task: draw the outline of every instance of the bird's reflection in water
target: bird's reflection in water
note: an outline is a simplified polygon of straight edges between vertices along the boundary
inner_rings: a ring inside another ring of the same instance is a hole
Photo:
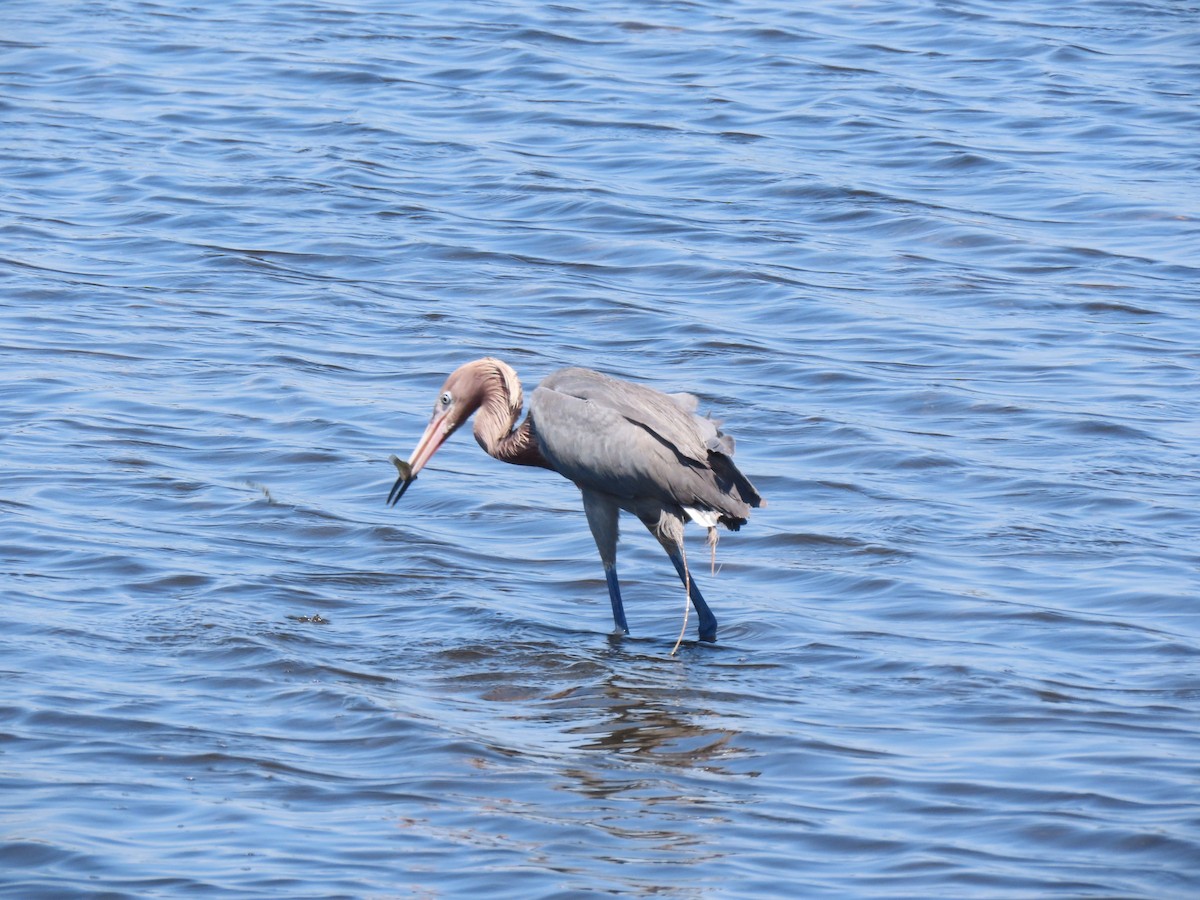
[[[712,835],[730,822],[728,810],[744,789],[744,803],[752,803],[756,789],[751,778],[730,768],[729,763],[747,754],[737,747],[738,731],[712,723],[720,718],[703,705],[704,691],[688,687],[684,672],[660,679],[642,669],[634,680],[619,672],[609,673],[590,689],[558,701],[575,722],[564,722],[564,732],[577,738],[576,750],[558,771],[558,789],[578,795],[594,827],[628,842],[634,839],[644,843],[648,859],[660,860],[665,852],[678,862],[695,864],[715,861],[725,854]],[[654,680],[641,680],[649,673]]]
[[[584,658],[582,648],[551,647],[518,640],[507,644],[474,645],[446,651],[445,658],[454,662],[457,672],[440,680],[456,694],[467,688],[481,701],[505,707],[501,715],[507,720],[552,727],[556,733],[554,743],[561,745],[563,736],[576,738],[565,742],[579,751],[599,751],[629,759],[652,759],[657,763],[685,769],[719,770],[723,760],[740,756],[734,742],[739,731],[729,728],[728,716],[718,716],[704,701],[708,689],[688,675],[690,659],[658,655],[659,645],[646,652],[629,647],[628,638],[612,635],[609,652]],[[702,653],[712,651],[694,644],[694,649]]]
[[[718,713],[710,678],[721,675],[706,662],[716,649],[702,644],[686,645],[682,656],[668,657],[662,641],[632,641],[615,635],[607,651],[588,646],[517,640],[449,649],[442,656],[455,672],[439,679],[442,689],[476,722],[486,718],[495,723],[484,740],[491,753],[533,764],[539,773],[536,788],[511,782],[504,787],[506,804],[528,802],[531,822],[550,818],[562,828],[583,827],[597,860],[618,853],[629,869],[646,866],[647,885],[659,883],[664,857],[681,867],[671,878],[686,881],[693,866],[720,859],[726,852],[712,837],[730,824],[729,805],[752,805],[760,799],[755,773],[747,767],[758,755],[739,743],[741,733],[728,712]],[[480,761],[480,769],[496,774],[495,758]],[[489,792],[485,803],[496,804],[496,796]]]
[[[732,744],[737,734],[731,730],[708,727],[674,711],[636,697],[626,696],[622,698],[614,697],[606,710],[610,717],[606,722],[567,729],[570,733],[588,736],[577,746],[582,751],[602,751],[629,759],[651,759],[658,765],[681,769],[699,769],[709,772],[721,771],[725,760],[737,750]],[[581,776],[586,776],[589,770],[581,770]]]
[[[566,728],[567,733],[581,736],[583,740],[577,745],[580,750],[593,750],[635,758],[652,758],[657,763],[675,767],[713,769],[720,768],[722,758],[734,752],[730,742],[736,737],[736,731],[707,724],[714,717],[711,712],[688,702],[696,699],[700,691],[677,693],[661,685],[631,684],[611,675],[603,685],[600,694],[593,692],[584,708],[593,713],[593,720]]]

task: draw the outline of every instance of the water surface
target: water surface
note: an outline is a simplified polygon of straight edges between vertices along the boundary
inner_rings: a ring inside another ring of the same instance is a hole
[[[680,2],[514,3],[39,3],[13,0],[0,41],[0,666],[0,893],[9,897],[564,896],[599,893],[679,897],[1194,897],[1200,889],[1199,373],[1198,8],[1183,3],[997,4]],[[672,659],[684,598],[668,562],[636,522],[627,522],[620,563],[632,635],[614,637],[603,575],[573,487],[552,474],[500,465],[459,435],[393,511],[385,507],[392,452],[408,455],[446,373],[483,354],[506,358],[529,384],[568,363],[695,394],[738,438],[738,461],[771,502],[719,547],[714,577],[698,532],[690,555],[722,628],[716,646],[688,640]]]

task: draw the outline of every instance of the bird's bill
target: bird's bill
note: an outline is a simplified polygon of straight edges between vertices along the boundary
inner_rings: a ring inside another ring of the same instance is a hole
[[[409,464],[392,454],[390,460],[396,468],[399,474],[389,493],[387,502],[389,506],[394,506],[409,486],[415,479]]]
[[[448,415],[443,414],[433,416],[406,464],[393,455],[392,460],[398,471],[399,475],[388,496],[388,504],[393,507],[403,495],[411,483],[416,480],[417,474],[440,447],[453,430],[448,421]]]

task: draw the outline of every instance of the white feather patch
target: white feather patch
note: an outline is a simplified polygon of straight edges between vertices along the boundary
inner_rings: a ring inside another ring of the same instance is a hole
[[[706,528],[715,528],[719,522],[718,515],[715,511],[686,506],[682,507],[692,521]]]

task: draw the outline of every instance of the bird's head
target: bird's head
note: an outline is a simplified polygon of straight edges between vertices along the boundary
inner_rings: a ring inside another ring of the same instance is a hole
[[[445,381],[434,404],[432,415],[422,436],[407,462],[391,457],[400,475],[389,492],[388,503],[393,506],[416,478],[417,474],[446,440],[478,409],[484,400],[489,359],[472,361],[459,367]]]

